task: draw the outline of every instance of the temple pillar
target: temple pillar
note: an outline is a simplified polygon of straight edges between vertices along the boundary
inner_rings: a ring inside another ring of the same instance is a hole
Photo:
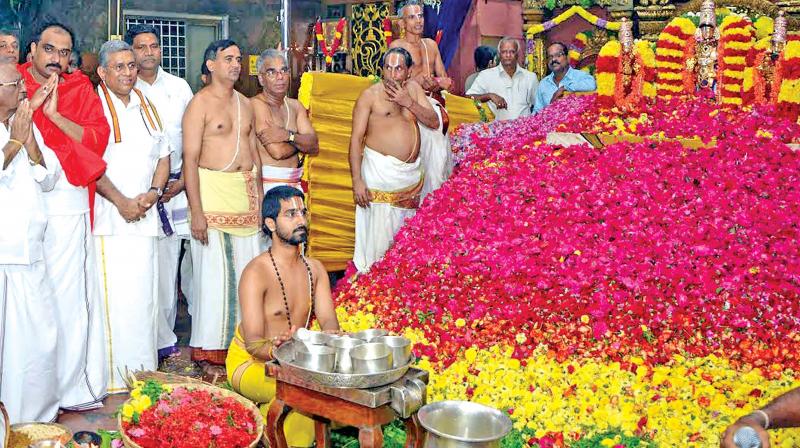
[[[546,70],[544,33],[539,33],[531,40],[526,40],[526,53],[527,69],[536,73],[540,80],[546,75]],[[527,30],[534,25],[543,23],[545,15],[544,0],[523,0],[523,36],[526,36]]]
[[[675,6],[668,0],[636,0],[634,9],[638,16],[639,33],[639,37],[645,39],[652,41],[656,41],[660,33],[667,24],[674,12]]]

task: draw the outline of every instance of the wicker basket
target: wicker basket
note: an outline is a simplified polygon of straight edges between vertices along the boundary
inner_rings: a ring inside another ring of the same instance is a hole
[[[238,394],[234,392],[211,385],[199,383],[174,383],[169,386],[176,387],[182,387],[188,390],[206,390],[212,393],[227,397],[231,397],[235,399],[251,412],[255,420],[256,430],[254,441],[250,444],[248,448],[255,448],[262,438],[264,427],[264,421],[259,409],[255,404]],[[143,448],[134,442],[128,437],[123,428],[121,412],[118,416],[118,427],[125,447],[130,448]],[[130,398],[126,403],[130,403]]]

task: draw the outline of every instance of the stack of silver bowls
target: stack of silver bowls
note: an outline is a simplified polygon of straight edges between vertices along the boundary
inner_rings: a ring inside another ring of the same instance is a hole
[[[390,336],[386,330],[380,329],[373,329],[361,331],[350,335],[338,336],[302,329],[293,334],[295,357],[295,363],[301,367],[319,372],[334,372],[344,374],[375,374],[407,366],[411,360],[411,342],[407,338],[399,336]]]

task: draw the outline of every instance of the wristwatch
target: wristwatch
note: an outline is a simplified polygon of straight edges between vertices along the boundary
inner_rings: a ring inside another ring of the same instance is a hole
[[[161,198],[163,194],[163,190],[161,188],[153,186],[152,185],[148,191],[155,191],[157,195],[158,198]]]
[[[287,141],[290,143],[294,143],[295,142],[295,138],[296,134],[292,131],[288,131],[289,136]]]

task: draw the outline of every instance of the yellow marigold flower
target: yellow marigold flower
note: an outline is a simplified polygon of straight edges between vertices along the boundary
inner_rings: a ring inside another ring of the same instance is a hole
[[[134,409],[132,405],[127,403],[123,405],[122,409],[122,413],[123,419],[127,420],[125,421],[130,421],[134,413]]]
[[[461,328],[465,326],[466,325],[466,321],[462,318],[460,318],[455,321],[455,323],[456,327]]]
[[[522,333],[518,333],[515,338],[516,342],[519,344],[524,344],[527,340],[527,339],[526,335]]]
[[[580,316],[580,321],[584,324],[588,324],[590,321],[590,319],[588,315],[584,315]]]

